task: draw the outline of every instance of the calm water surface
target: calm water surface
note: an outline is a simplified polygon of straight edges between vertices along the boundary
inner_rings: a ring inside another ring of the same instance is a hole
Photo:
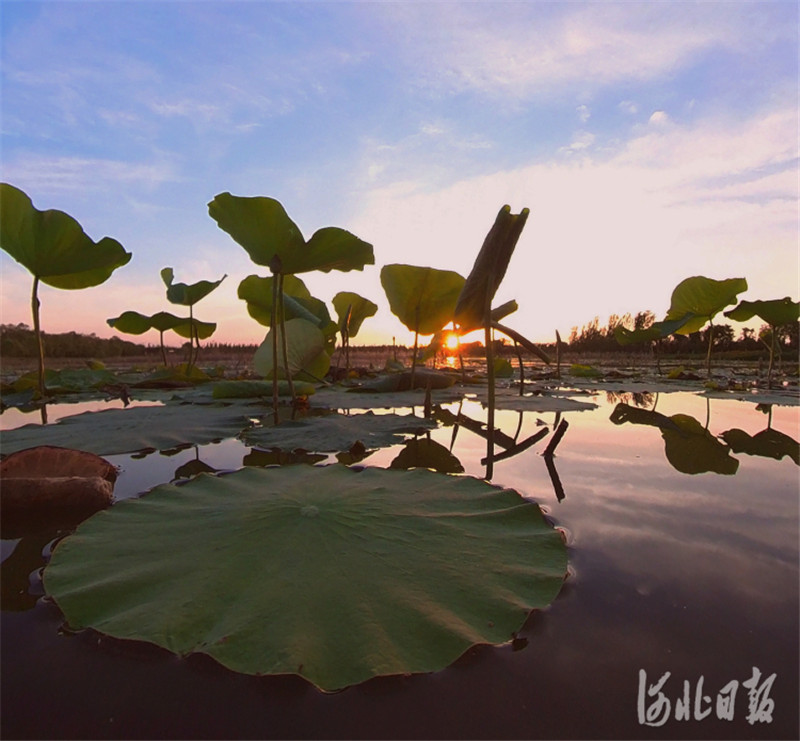
[[[473,648],[452,666],[434,674],[376,679],[336,694],[322,694],[298,677],[251,677],[232,673],[201,654],[181,660],[158,648],[105,638],[94,632],[64,633],[59,609],[41,598],[39,571],[56,533],[48,532],[3,542],[2,687],[2,738],[714,738],[799,738],[798,465],[788,456],[780,460],[739,453],[736,474],[682,473],[667,458],[661,430],[654,426],[609,421],[617,402],[635,400],[600,394],[589,397],[599,408],[560,415],[570,423],[553,460],[565,496],[559,501],[542,453],[550,436],[521,454],[495,464],[493,483],[513,487],[541,505],[568,540],[570,575],[557,599],[547,609],[533,613],[513,645]],[[769,417],[753,403],[672,392],[646,399],[644,407],[666,415],[689,415],[716,436],[736,427],[752,435],[770,426],[797,441],[800,437],[798,406],[775,406]],[[106,457],[123,470],[114,490],[118,498],[134,496],[174,477],[177,468],[196,458],[220,471],[240,468],[249,448],[231,440],[163,455]],[[556,413],[501,412],[497,426],[520,441],[557,421]],[[460,427],[453,449],[468,473],[483,476],[484,440]],[[363,465],[388,465],[401,447],[373,453]],[[32,416],[5,413],[4,428],[33,421]],[[485,419],[479,404],[467,401],[461,410],[476,420]],[[454,431],[443,427],[432,436],[449,448]],[[731,695],[731,681],[739,682],[732,703],[716,705]]]

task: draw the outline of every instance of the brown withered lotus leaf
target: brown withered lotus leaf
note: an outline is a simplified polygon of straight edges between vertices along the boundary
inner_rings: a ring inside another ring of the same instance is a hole
[[[16,452],[0,461],[0,510],[3,537],[19,537],[30,531],[46,528],[73,527],[93,513],[110,505],[113,500],[113,490],[118,470],[103,458],[87,452],[52,446],[40,446]]]

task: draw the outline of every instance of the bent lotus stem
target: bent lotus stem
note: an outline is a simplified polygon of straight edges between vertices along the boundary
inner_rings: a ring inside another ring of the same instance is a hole
[[[32,310],[34,329],[38,352],[38,388],[41,399],[45,398],[45,382],[44,378],[45,374],[43,340],[42,340],[40,324],[40,302],[38,298],[38,293],[39,277],[34,275],[31,304]]]
[[[495,430],[494,429],[495,407],[495,384],[494,359],[492,337],[491,302],[493,293],[487,291],[484,313],[485,354],[487,367],[488,396],[487,433],[486,479],[490,481],[493,475]],[[487,278],[488,284],[494,279],[491,273]]]

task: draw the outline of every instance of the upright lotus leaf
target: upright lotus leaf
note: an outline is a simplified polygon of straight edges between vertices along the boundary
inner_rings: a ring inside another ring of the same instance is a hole
[[[443,475],[426,470],[353,469],[336,464],[327,467],[303,466],[243,469],[223,477],[201,474],[182,486],[161,485],[142,498],[125,500],[83,523],[74,534],[58,542],[43,575],[44,586],[73,629],[91,628],[116,638],[149,641],[180,655],[206,653],[233,671],[249,674],[298,674],[325,691],[334,691],[377,676],[439,671],[476,644],[507,644],[533,610],[550,604],[561,589],[567,566],[566,547],[559,533],[548,524],[537,505],[510,491],[471,477]]]
[[[287,275],[317,270],[328,272],[333,269],[342,271],[361,270],[368,264],[374,264],[373,246],[345,230],[337,227],[327,227],[317,230],[307,243],[296,224],[291,220],[280,202],[269,197],[238,197],[226,192],[218,195],[208,204],[209,214],[223,230],[245,249],[254,263],[272,268],[277,257],[280,262],[280,273]]]
[[[401,264],[390,264],[383,267],[380,274],[381,282],[389,302],[391,311],[410,331],[423,335],[432,335],[453,320],[456,303],[466,280],[456,272],[431,268]]]
[[[736,296],[747,289],[747,281],[743,278],[720,280],[711,279],[703,276],[694,276],[684,280],[673,290],[670,307],[664,321],[678,320],[689,314],[694,314],[675,333],[687,335],[700,330],[720,311],[736,301]]]
[[[800,302],[792,302],[789,296],[785,298],[767,301],[742,301],[733,310],[725,312],[725,316],[738,321],[747,321],[756,315],[768,323],[773,330],[770,347],[770,361],[768,373],[768,388],[772,387],[772,374],[775,354],[776,334],[776,328],[793,322],[797,322],[800,317]]]
[[[38,367],[40,396],[44,397],[44,359],[39,314],[38,286],[40,281],[57,288],[73,290],[99,285],[107,280],[116,268],[126,265],[132,256],[116,240],[106,237],[96,243],[89,238],[75,219],[63,212],[56,210],[39,211],[24,192],[9,184],[0,183],[0,247],[31,272],[34,277],[31,302],[34,329],[37,340],[39,360]]]
[[[330,366],[330,359],[325,350],[325,336],[314,324],[303,319],[297,318],[285,322],[287,349],[288,371],[291,377],[303,380],[319,380],[326,374]],[[272,378],[274,365],[272,332],[278,332],[278,347],[282,345],[281,327],[270,331],[258,349],[253,359],[253,366],[256,372],[265,378]]]
[[[511,214],[510,206],[504,205],[500,210],[492,227],[487,235],[459,297],[455,312],[455,319],[464,330],[479,328],[484,326],[486,312],[505,274],[513,252],[529,215],[529,209],[525,208],[518,214]]]
[[[332,301],[334,308],[341,323],[342,319],[349,309],[350,313],[347,327],[347,331],[350,338],[356,336],[364,320],[376,314],[378,307],[375,303],[353,292],[339,292],[334,297]]]

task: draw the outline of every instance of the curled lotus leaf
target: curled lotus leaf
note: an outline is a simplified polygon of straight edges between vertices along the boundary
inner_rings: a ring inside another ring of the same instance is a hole
[[[333,305],[338,317],[340,326],[349,309],[350,313],[347,325],[347,333],[350,338],[356,336],[364,320],[376,314],[378,307],[375,303],[353,292],[338,292],[332,300]]]
[[[202,280],[192,284],[178,283],[174,283],[174,270],[170,267],[165,267],[161,272],[161,277],[167,288],[167,298],[170,303],[189,306],[193,305],[217,288],[227,275],[214,282]]]
[[[337,464],[328,466],[248,467],[223,477],[201,474],[183,486],[161,485],[139,499],[126,500],[94,516],[57,545],[43,576],[44,586],[74,629],[91,628],[116,638],[149,641],[182,656],[203,652],[234,671],[251,675],[298,674],[325,691],[333,691],[379,676],[432,672],[448,666],[474,644],[506,644],[523,625],[531,610],[549,605],[561,589],[567,566],[566,545],[535,504],[514,492],[471,477],[443,475],[420,468],[408,471],[367,468],[359,471]]]

